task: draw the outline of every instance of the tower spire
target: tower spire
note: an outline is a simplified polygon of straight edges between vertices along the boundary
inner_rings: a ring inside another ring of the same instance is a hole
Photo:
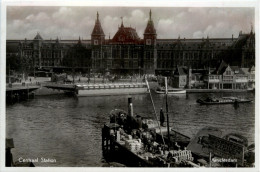
[[[79,35],[78,45],[79,44],[81,44],[81,39]]]
[[[152,19],[151,20],[152,13],[150,8],[149,17],[150,22]]]
[[[156,30],[154,27],[153,21],[152,18],[152,12],[150,8],[149,16],[149,20],[148,20],[146,28],[144,32],[144,38],[145,44],[150,45],[156,45],[156,41],[157,37]]]
[[[99,19],[99,15],[98,10],[96,16],[97,14],[97,16],[93,30],[91,34],[91,43],[94,44],[94,42],[97,42],[97,44],[103,44],[103,43],[105,39],[105,35],[100,22]]]
[[[57,43],[59,43],[59,39],[57,35],[56,42]]]
[[[253,32],[253,25],[251,21],[251,35]]]
[[[123,22],[123,17],[121,17],[121,27],[124,27]]]

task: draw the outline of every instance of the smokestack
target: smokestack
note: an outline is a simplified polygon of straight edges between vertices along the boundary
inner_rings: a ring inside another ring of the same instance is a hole
[[[132,98],[128,98],[128,114],[132,116],[133,118],[133,109]]]

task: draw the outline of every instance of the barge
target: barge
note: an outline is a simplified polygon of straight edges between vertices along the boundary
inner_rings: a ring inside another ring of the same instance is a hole
[[[243,98],[231,97],[215,98],[211,98],[209,97],[203,100],[204,99],[198,99],[197,102],[198,103],[202,105],[209,105],[224,104],[232,104],[245,103],[249,103],[253,101],[251,100]]]
[[[117,83],[99,84],[90,84],[80,85],[76,85],[76,94],[78,97],[83,96],[101,96],[120,95],[126,95],[139,94],[143,94],[148,93],[148,91],[147,84],[144,82],[140,83]]]

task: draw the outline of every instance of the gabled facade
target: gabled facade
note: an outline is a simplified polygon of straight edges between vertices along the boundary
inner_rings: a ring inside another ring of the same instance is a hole
[[[185,88],[187,86],[188,78],[188,70],[187,68],[182,66],[180,67],[178,66],[174,72],[171,82],[170,82],[172,87],[177,88]]]
[[[249,70],[245,68],[241,68],[237,66],[231,66],[222,61],[220,64],[213,73],[208,74],[206,80],[208,87],[208,89],[247,89],[248,87],[249,79],[248,81],[249,75],[249,74],[247,71]]]
[[[250,68],[241,68],[242,71],[248,76],[247,79],[248,83],[246,84],[248,84],[248,88],[250,89],[254,89],[255,87],[255,67],[253,66]]]

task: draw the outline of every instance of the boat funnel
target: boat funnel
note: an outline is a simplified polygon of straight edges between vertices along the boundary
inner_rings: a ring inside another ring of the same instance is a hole
[[[132,116],[133,118],[133,109],[132,98],[128,98],[128,114]]]

